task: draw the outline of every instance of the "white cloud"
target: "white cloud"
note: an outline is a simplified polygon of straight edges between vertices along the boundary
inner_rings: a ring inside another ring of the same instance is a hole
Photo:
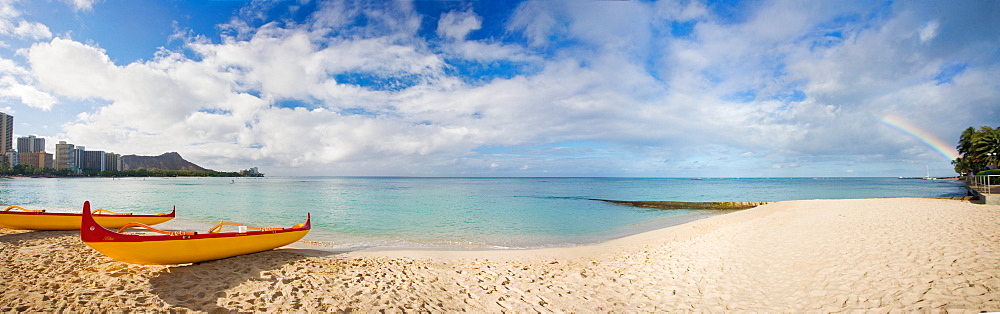
[[[52,90],[64,96],[83,98],[100,97],[114,93],[115,66],[102,50],[69,39],[55,38],[51,42],[34,44],[29,50],[28,57],[32,71],[42,87]]]
[[[115,66],[101,49],[64,39],[34,45],[28,53],[33,73],[43,86],[63,96],[100,99],[109,102],[94,113],[81,115],[78,120],[65,126],[68,138],[75,142],[114,151],[153,154],[167,146],[196,158],[210,159],[223,156],[233,160],[265,160],[272,164],[292,166],[345,162],[367,158],[395,159],[399,156],[425,156],[444,152],[460,154],[472,148],[465,139],[471,131],[463,126],[416,125],[408,119],[388,120],[346,115],[322,108],[313,109],[272,107],[275,101],[285,98],[308,100],[316,97],[325,100],[321,105],[337,110],[356,107],[385,107],[385,94],[337,85],[325,71],[379,71],[423,73],[434,67],[435,59],[419,55],[412,49],[380,40],[352,42],[317,52],[302,32],[279,38],[270,35],[244,42],[234,41],[219,45],[198,44],[197,49],[207,54],[203,61],[195,62],[168,52],[149,62]],[[408,59],[376,64],[362,60],[362,55],[375,56],[367,60],[380,61],[378,55],[386,56],[387,60],[403,57]],[[244,93],[246,88],[261,92],[261,98]],[[368,104],[371,99],[382,99],[378,104]]]
[[[77,11],[91,11],[94,4],[99,2],[103,0],[64,0],[68,3]]]
[[[11,76],[4,76],[0,78],[0,96],[18,98],[23,104],[46,111],[51,110],[58,100],[47,93],[40,91],[33,86],[22,84]]]
[[[3,32],[8,32],[21,38],[42,39],[51,38],[52,35],[48,27],[40,23],[35,23],[23,21],[19,21],[15,27],[9,30],[5,27],[0,27]]]
[[[9,59],[0,58],[0,96],[19,99],[20,102],[30,107],[36,108],[45,111],[49,111],[57,102],[56,98],[45,92],[39,90],[31,83],[34,83],[30,76],[30,72],[13,61]]]
[[[424,53],[413,47],[397,43],[391,38],[382,37],[347,41],[343,40],[319,38],[322,34],[310,33],[302,29],[281,29],[267,25],[246,41],[230,40],[223,44],[193,44],[192,49],[205,56],[203,63],[238,76],[238,82],[243,88],[258,89],[263,93],[273,98],[306,98],[310,96],[321,98],[330,94],[321,86],[333,79],[332,75],[340,73],[373,73],[379,76],[393,77],[418,76],[433,76],[440,72],[443,64],[438,57]],[[327,47],[319,50],[320,43]]]
[[[542,61],[542,59],[527,52],[520,46],[498,43],[487,43],[480,41],[463,41],[444,45],[443,50],[452,55],[458,56],[464,60],[479,62],[483,62],[506,61],[510,62],[534,64]]]
[[[79,121],[68,124],[65,128],[71,140],[111,150],[150,153],[158,147],[177,147],[186,145],[191,138],[182,134],[186,131],[183,121],[192,114],[203,108],[216,108],[207,105],[223,101],[227,95],[209,90],[215,89],[226,91],[228,84],[213,78],[210,73],[191,68],[190,63],[165,56],[147,63],[135,63],[124,66],[115,66],[103,51],[71,40],[57,38],[48,43],[33,45],[28,54],[32,72],[40,86],[62,96],[103,101],[108,103],[95,112],[81,116]]]
[[[443,13],[439,20],[437,28],[437,35],[455,40],[464,40],[470,32],[480,29],[482,26],[482,21],[475,13],[470,11],[462,12],[452,12]]]
[[[919,34],[919,38],[922,43],[928,41],[932,39],[937,35],[937,31],[939,24],[937,20],[933,20],[935,21],[928,22],[924,27],[920,29]]]
[[[755,4],[742,19],[731,19],[698,2],[679,3],[530,1],[521,3],[506,23],[506,36],[527,41],[465,40],[493,17],[469,11],[443,13],[434,31],[446,41],[428,42],[418,35],[421,17],[406,5],[388,8],[348,2],[326,2],[303,24],[267,23],[255,29],[236,19],[220,42],[190,37],[186,47],[196,58],[165,50],[151,61],[116,66],[102,49],[61,37],[33,45],[27,54],[31,73],[0,58],[0,71],[14,79],[0,82],[0,93],[40,109],[52,109],[52,95],[96,101],[97,106],[63,128],[71,141],[118,152],[156,154],[173,149],[214,169],[238,169],[252,163],[298,174],[404,174],[421,175],[585,173],[649,175],[699,175],[712,168],[785,175],[863,155],[887,163],[918,158],[899,153],[920,151],[918,147],[878,127],[878,120],[887,113],[902,113],[941,136],[990,119],[955,108],[997,113],[1000,85],[993,79],[1000,69],[974,51],[996,51],[999,44],[973,36],[960,41],[950,37],[957,21],[900,5],[886,10],[863,3],[823,4],[774,1]],[[511,73],[468,83],[451,62],[454,58]],[[580,142],[606,146],[597,153],[584,149],[563,149],[557,159],[551,147]],[[675,38],[670,35],[674,22],[692,23],[691,35]],[[480,148],[541,147],[510,154],[479,153]],[[934,78],[954,63],[963,65],[942,85]],[[352,25],[361,15],[372,22],[366,25]],[[320,170],[305,173],[295,167]]]
[[[8,35],[23,39],[44,39],[51,38],[52,35],[48,27],[40,23],[27,21],[22,18],[22,13],[13,6],[16,1],[0,1],[0,35]]]
[[[564,32],[566,27],[562,23],[559,11],[553,10],[559,8],[556,2],[542,1],[528,1],[520,4],[508,23],[508,30],[519,32],[529,40],[530,46],[547,46],[550,42],[550,36]]]
[[[670,20],[682,21],[703,20],[707,18],[709,14],[708,9],[703,3],[696,1],[680,2],[682,1],[660,1],[655,4],[655,13],[660,16]]]
[[[482,40],[465,40],[469,33],[482,28],[482,18],[471,11],[460,12],[452,11],[442,14],[439,20],[436,32],[438,36],[448,39],[441,42],[441,53],[451,57],[457,57],[464,60],[488,64],[492,62],[501,61],[520,63],[535,63],[543,60],[527,51],[524,46],[517,44],[508,44],[489,38]]]

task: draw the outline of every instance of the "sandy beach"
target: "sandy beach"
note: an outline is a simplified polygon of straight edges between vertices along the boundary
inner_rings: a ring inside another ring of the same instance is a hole
[[[569,248],[507,251],[370,251],[334,252],[315,249],[288,248],[185,266],[137,266],[114,261],[83,245],[76,232],[0,231],[0,283],[0,311],[194,311],[217,312],[242,311],[402,311],[575,312],[752,311],[833,312],[859,310],[929,310],[1000,311],[1000,206],[977,205],[966,201],[928,199],[869,199],[861,200],[819,200],[779,202],[594,245]]]

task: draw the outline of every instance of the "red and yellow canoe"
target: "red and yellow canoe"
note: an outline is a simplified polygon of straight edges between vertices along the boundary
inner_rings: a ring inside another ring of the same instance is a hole
[[[81,228],[81,238],[83,242],[104,255],[123,262],[152,265],[165,265],[191,263],[224,258],[274,249],[298,241],[311,230],[310,217],[309,213],[305,222],[288,228],[254,228],[232,223],[223,222],[203,234],[192,232],[171,232],[161,231],[138,223],[127,225],[116,231],[106,229],[93,220],[89,202],[84,202],[83,217]],[[124,229],[132,226],[145,228],[163,235],[138,235],[121,233]],[[235,232],[220,232],[223,225],[233,225],[247,227]]]
[[[9,206],[0,213],[0,227],[11,229],[34,230],[78,230],[81,225],[81,213],[49,213],[42,210],[36,210],[26,209],[19,206]],[[129,223],[137,222],[149,225],[153,225],[169,221],[175,217],[175,209],[169,213],[164,213],[149,215],[136,215],[129,213],[117,213],[102,209],[98,209],[93,213],[93,218],[98,224],[110,228],[119,228]],[[12,211],[13,208],[21,211]]]

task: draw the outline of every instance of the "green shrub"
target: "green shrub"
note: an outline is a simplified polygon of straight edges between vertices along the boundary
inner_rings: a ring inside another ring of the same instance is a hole
[[[1000,169],[994,169],[990,170],[986,170],[978,172],[976,175],[1000,175]]]
[[[978,176],[995,175],[1000,175],[1000,169],[994,169],[990,170],[981,171],[976,175]],[[1000,185],[1000,177],[994,177],[996,176],[992,177],[988,177],[985,182],[981,181],[979,182],[984,183],[990,185]]]

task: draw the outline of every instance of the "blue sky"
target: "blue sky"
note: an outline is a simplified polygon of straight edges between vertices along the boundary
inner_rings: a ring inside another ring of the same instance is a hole
[[[953,144],[966,127],[1000,124],[1000,4],[993,1],[963,1],[926,3],[853,1],[200,1],[0,0],[0,110],[15,116],[15,134],[44,136],[52,148],[59,139],[98,150],[150,156],[173,150],[204,167],[230,171],[256,166],[269,175],[525,176],[730,177],[831,176],[922,176],[927,166],[934,175],[952,175],[949,160],[911,134],[925,134]],[[900,131],[882,122],[888,118],[919,130]]]

